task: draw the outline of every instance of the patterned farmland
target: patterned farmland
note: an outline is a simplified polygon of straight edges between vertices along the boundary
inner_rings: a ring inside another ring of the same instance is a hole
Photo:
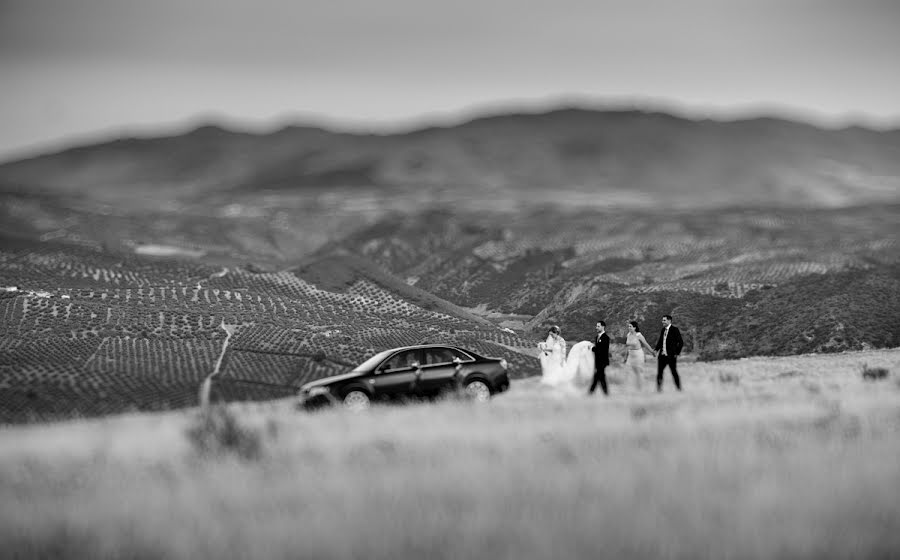
[[[353,278],[340,290],[324,289],[288,270],[254,273],[240,267],[207,267],[190,263],[125,256],[127,272],[112,264],[120,256],[50,243],[19,243],[0,251],[4,291],[0,293],[0,406],[3,421],[191,405],[196,403],[200,383],[218,369],[214,398],[274,398],[294,393],[306,381],[343,371],[384,348],[430,341],[507,341],[513,348],[523,341],[477,318],[453,314],[453,307],[423,293],[417,303],[392,291],[389,283],[409,289],[405,284],[382,275],[370,278],[364,270],[332,271]],[[537,362],[512,357],[517,352],[501,346],[486,346],[523,366],[517,373],[524,376],[533,372]],[[222,325],[235,327],[230,340]]]

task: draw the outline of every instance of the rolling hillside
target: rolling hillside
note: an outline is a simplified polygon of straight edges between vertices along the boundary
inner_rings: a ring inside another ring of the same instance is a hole
[[[624,322],[637,319],[654,339],[661,314],[671,313],[688,335],[688,351],[707,359],[755,355],[837,351],[900,345],[900,330],[889,317],[899,311],[898,254],[900,207],[890,206],[821,210],[786,209],[765,211],[741,209],[675,213],[598,212],[564,213],[545,210],[528,215],[502,216],[491,212],[473,216],[432,213],[376,225],[346,238],[339,246],[350,249],[421,288],[539,338],[549,324],[560,324],[572,339],[590,338],[595,320],[606,319],[615,337],[624,337]]]
[[[257,258],[247,263],[225,245],[218,254],[186,253],[153,257],[127,237],[135,226],[120,214],[90,213],[64,197],[51,203],[20,195],[8,195],[4,209],[23,224],[18,236],[7,232],[0,244],[0,305],[0,408],[7,420],[179,406],[196,403],[198,385],[220,364],[213,396],[226,399],[266,399],[289,394],[307,380],[341,371],[384,348],[421,342],[454,342],[509,359],[516,377],[538,373],[532,349],[549,324],[559,324],[570,342],[590,337],[596,319],[606,319],[616,342],[621,342],[625,320],[637,319],[653,343],[660,314],[672,313],[685,334],[688,352],[702,359],[823,352],[900,346],[897,234],[900,211],[895,204],[841,209],[724,210],[684,212],[573,212],[547,208],[529,213],[434,211],[409,214],[391,214],[321,244],[318,250],[292,263],[281,262],[266,252],[273,225],[264,219],[241,217],[243,228],[231,239],[258,242]],[[194,215],[159,211],[182,247],[209,247]],[[227,233],[228,218],[208,218],[212,233]],[[300,237],[310,230],[301,227],[291,234]]]

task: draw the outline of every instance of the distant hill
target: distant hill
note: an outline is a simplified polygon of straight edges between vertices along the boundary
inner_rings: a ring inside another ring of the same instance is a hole
[[[564,306],[552,306],[546,310],[545,321],[570,326],[570,336],[579,339],[590,337],[592,322],[601,316],[608,322],[614,341],[624,343],[625,323],[630,320],[638,320],[648,341],[654,345],[658,337],[661,315],[672,314],[685,336],[686,351],[705,361],[765,355],[789,355],[900,347],[900,324],[894,319],[900,311],[900,267],[894,265],[824,275],[816,274],[794,278],[782,284],[751,292],[742,298],[726,298],[686,291],[665,290],[640,293],[614,286],[595,289]]]
[[[347,186],[387,195],[412,192],[431,200],[463,200],[475,197],[518,203],[644,207],[664,205],[682,207],[743,205],[840,206],[900,197],[900,130],[878,131],[858,127],[830,130],[771,117],[731,121],[691,120],[658,112],[593,110],[572,108],[533,114],[510,114],[479,118],[457,126],[425,128],[407,133],[382,135],[339,133],[314,127],[290,126],[269,134],[248,134],[208,125],[179,136],[119,139],[0,165],[0,183],[8,190],[37,190],[109,197],[139,190],[183,199],[223,192],[304,192]]]
[[[402,220],[389,220],[347,236],[341,243],[322,248],[323,252],[351,250],[437,296],[482,313],[534,337],[540,337],[552,323],[564,326],[564,338],[590,338],[595,320],[607,320],[614,338],[623,338],[626,320],[638,320],[653,336],[662,314],[673,314],[687,335],[687,350],[704,359],[849,350],[900,345],[900,327],[890,318],[900,311],[900,207],[896,204],[842,209],[720,210],[680,212],[536,212],[505,221],[495,214],[469,215],[434,211]]]

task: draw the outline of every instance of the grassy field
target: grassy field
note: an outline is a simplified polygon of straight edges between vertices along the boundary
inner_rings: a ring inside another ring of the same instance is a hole
[[[312,415],[293,411],[287,402],[232,406],[218,418],[238,421],[231,429],[206,429],[197,410],[0,428],[0,549],[7,558],[561,558],[883,558],[900,556],[900,350],[683,364],[684,393],[674,393],[669,377],[663,394],[635,392],[618,366],[611,367],[611,397],[556,394],[531,379],[515,382],[510,392],[485,405],[452,400],[401,407],[379,407],[357,415],[333,409]],[[863,380],[862,364],[889,370],[886,379]],[[653,385],[649,363],[645,391]]]

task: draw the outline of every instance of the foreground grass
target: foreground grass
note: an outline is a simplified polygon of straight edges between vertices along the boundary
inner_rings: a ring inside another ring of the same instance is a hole
[[[683,365],[686,393],[642,393],[616,382],[609,399],[551,393],[529,379],[487,405],[452,401],[403,407],[383,407],[358,415],[335,411],[304,415],[283,404],[232,407],[231,411],[258,448],[250,455],[196,446],[197,412],[144,415],[0,430],[0,545],[6,557],[121,558],[644,558],[815,558],[890,557],[900,552],[900,350]],[[886,379],[864,381],[862,363],[890,370]],[[613,367],[613,381],[625,376]]]

